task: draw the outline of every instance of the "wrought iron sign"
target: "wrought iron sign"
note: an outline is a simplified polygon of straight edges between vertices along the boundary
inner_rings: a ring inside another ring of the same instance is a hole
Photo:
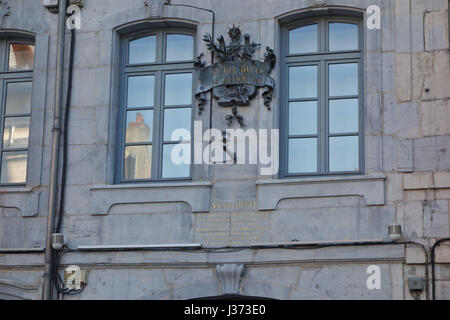
[[[218,37],[217,44],[208,33],[202,38],[207,44],[208,49],[213,52],[218,62],[206,67],[202,59],[202,55],[197,58],[196,67],[200,68],[198,76],[199,76],[200,86],[196,91],[196,97],[199,101],[198,105],[200,114],[203,111],[206,100],[206,93],[212,90],[213,97],[218,100],[219,105],[225,107],[232,107],[232,114],[226,116],[226,120],[229,126],[235,118],[241,126],[244,126],[243,117],[238,114],[237,106],[249,106],[250,102],[256,95],[260,87],[264,88],[262,94],[265,106],[270,110],[270,104],[272,100],[274,85],[274,80],[269,76],[275,65],[276,57],[272,49],[267,47],[264,56],[264,61],[253,60],[253,54],[260,45],[254,42],[250,42],[250,34],[244,34],[244,44],[242,44],[242,37],[240,28],[234,26],[228,30],[228,34],[231,40],[227,46],[223,36]]]

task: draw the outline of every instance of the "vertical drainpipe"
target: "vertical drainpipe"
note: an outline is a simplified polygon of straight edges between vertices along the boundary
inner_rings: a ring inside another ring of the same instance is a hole
[[[46,239],[44,281],[42,296],[44,300],[52,300],[53,296],[52,261],[54,256],[51,241],[51,236],[54,231],[55,220],[57,204],[57,195],[60,147],[61,120],[63,97],[63,86],[65,37],[66,21],[67,0],[59,0],[58,13],[58,29],[57,52],[57,63],[56,76],[55,93],[54,116],[52,148],[52,153],[50,175],[49,197],[48,208],[47,232]]]

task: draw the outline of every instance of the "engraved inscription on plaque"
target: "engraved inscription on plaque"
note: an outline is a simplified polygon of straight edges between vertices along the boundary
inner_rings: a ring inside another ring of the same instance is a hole
[[[206,214],[198,214],[196,217],[196,241],[201,243],[207,247],[219,247],[247,245],[270,241],[270,213],[266,212],[259,212],[255,211],[257,207],[256,201],[237,200],[239,201],[221,202],[212,201],[212,206],[213,212]]]
[[[213,201],[212,203],[212,207],[214,211],[220,211],[234,209],[240,210],[251,209],[256,210],[256,201],[245,201],[225,202],[217,202]]]

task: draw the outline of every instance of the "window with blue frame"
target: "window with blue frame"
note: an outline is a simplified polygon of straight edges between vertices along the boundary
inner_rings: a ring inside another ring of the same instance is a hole
[[[1,131],[2,135],[0,161],[0,184],[5,185],[21,185],[26,183],[27,177],[27,167],[31,117],[32,85],[34,62],[34,43],[27,40],[17,39],[2,39],[0,43],[0,86],[2,89],[0,94],[1,106],[0,114],[1,116]]]
[[[285,25],[282,32],[282,62],[281,134],[281,177],[360,173],[364,171],[364,161],[363,72],[363,42],[361,21],[353,18],[344,18],[322,17],[324,18],[308,19]]]
[[[191,159],[191,140],[181,136],[176,136],[176,130],[181,128],[191,133],[193,117],[192,107],[193,101],[193,80],[195,49],[195,35],[189,30],[169,29],[168,30],[134,34],[126,38],[122,43],[121,88],[119,126],[119,149],[117,161],[116,182],[137,182],[191,179],[191,165],[185,162],[173,161],[172,155],[177,144],[182,143],[184,147],[178,149],[188,154],[178,156]]]

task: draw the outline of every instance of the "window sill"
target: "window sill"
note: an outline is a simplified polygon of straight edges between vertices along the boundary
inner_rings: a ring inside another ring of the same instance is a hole
[[[161,183],[137,184],[105,185],[95,186],[91,187],[91,203],[92,215],[107,215],[111,207],[118,204],[137,204],[165,202],[165,203],[178,202],[184,202],[190,205],[193,212],[209,212],[210,208],[210,196],[211,182],[163,182]]]
[[[365,201],[366,205],[385,205],[385,183],[386,177],[383,175],[374,175],[364,176],[360,176],[317,177],[311,178],[292,178],[280,179],[260,180],[256,182],[257,188],[259,210],[275,210],[279,202],[284,199],[347,196],[361,196]]]
[[[26,217],[33,217],[38,215],[39,192],[33,192],[32,188],[21,186],[0,186],[0,210],[3,208],[16,208],[21,212],[21,216]]]
[[[0,194],[7,193],[28,193],[32,192],[32,189],[27,187],[25,187],[22,185],[16,186],[18,187],[14,186],[7,185],[9,186],[1,186],[0,184]]]

